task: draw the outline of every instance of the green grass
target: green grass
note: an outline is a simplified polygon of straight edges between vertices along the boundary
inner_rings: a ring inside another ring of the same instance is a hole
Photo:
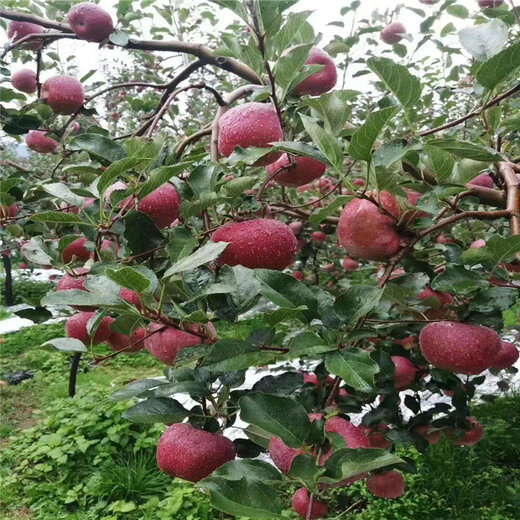
[[[144,351],[133,356],[118,356],[94,367],[89,367],[87,355],[78,375],[78,395],[73,399],[68,398],[68,376],[70,355],[39,348],[40,343],[54,337],[63,336],[63,323],[30,327],[6,336],[1,348],[0,363],[1,372],[32,369],[36,376],[16,386],[0,387],[0,435],[3,445],[1,477],[3,481],[0,506],[0,519],[65,520],[231,520],[229,516],[221,514],[210,507],[208,498],[189,485],[170,479],[156,469],[155,446],[163,426],[134,424],[121,417],[128,404],[107,402],[108,395],[133,379],[159,375],[164,367]],[[423,455],[413,450],[400,449],[400,453],[415,459],[418,470],[416,474],[406,474],[407,492],[398,500],[383,500],[373,497],[361,482],[346,488],[336,489],[329,504],[330,520],[515,520],[520,514],[520,395],[511,395],[474,408],[473,413],[485,426],[485,436],[476,446],[464,448],[456,447],[444,440],[433,446]],[[253,329],[263,327],[262,320],[255,319],[218,328],[221,338],[235,334],[245,339]],[[101,356],[111,352],[106,346],[98,346],[95,354]],[[361,506],[355,514],[345,511],[358,500]],[[289,504],[291,488],[284,491]]]

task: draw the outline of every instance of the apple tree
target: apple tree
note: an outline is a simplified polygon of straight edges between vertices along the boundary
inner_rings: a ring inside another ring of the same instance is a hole
[[[143,0],[115,2],[112,15],[94,3],[10,0],[0,13],[8,37],[3,50],[1,106],[4,152],[1,203],[2,248],[17,249],[30,265],[56,267],[64,272],[55,289],[34,305],[33,315],[47,317],[51,306],[69,315],[65,336],[48,344],[73,356],[69,389],[72,397],[80,362],[100,363],[144,349],[166,366],[159,377],[135,381],[111,395],[113,400],[130,400],[127,420],[168,425],[157,444],[158,471],[197,483],[218,510],[255,519],[284,518],[280,489],[297,485],[291,507],[304,519],[325,517],[330,490],[363,479],[373,495],[390,500],[404,493],[403,472],[413,471],[413,463],[395,452],[400,445],[413,445],[422,452],[443,436],[458,446],[473,445],[486,433],[470,413],[473,398],[487,378],[516,373],[520,266],[520,40],[520,9],[504,1],[410,1],[367,19],[355,17],[363,2],[345,0],[335,14],[336,35],[324,43],[296,1],[219,0],[186,6]],[[77,75],[81,50],[62,61],[57,49],[62,40],[75,40],[79,49],[100,49],[102,74]],[[263,323],[247,336],[218,334],[223,323],[235,324],[253,312]],[[401,20],[411,13],[420,20],[420,32],[412,35]],[[107,341],[114,353],[100,358],[93,345]],[[28,164],[18,157],[18,140],[32,150]],[[352,78],[363,78],[366,89],[348,89]],[[450,19],[464,19],[466,26],[458,32]]]

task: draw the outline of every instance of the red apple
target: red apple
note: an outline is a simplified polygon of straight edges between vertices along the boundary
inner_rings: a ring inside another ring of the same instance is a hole
[[[68,318],[65,328],[67,337],[77,339],[86,344],[90,344],[91,340],[94,344],[106,342],[112,334],[112,331],[109,326],[115,320],[110,317],[104,317],[100,323],[93,337],[90,336],[87,330],[87,325],[89,321],[95,314],[94,312],[80,312]]]
[[[459,373],[470,375],[478,374],[489,368],[500,349],[500,338],[496,332],[487,327],[448,321],[429,323],[421,332],[419,342],[422,353],[429,363],[436,367]]]
[[[279,118],[273,106],[267,103],[249,102],[232,108],[222,116],[219,122],[219,129],[218,148],[222,155],[229,157],[236,146],[247,148],[251,146],[265,148],[269,147],[270,143],[282,140],[283,134]],[[271,153],[257,162],[257,166],[264,166],[276,161],[281,154]]]
[[[76,35],[81,39],[91,42],[100,42],[108,37],[114,30],[113,22],[111,16],[102,8],[95,4],[84,2],[73,6],[69,11],[67,16],[69,25]]]
[[[144,328],[140,327],[133,331],[130,336],[119,333],[112,332],[107,342],[109,347],[116,351],[121,351],[123,350],[128,353],[134,353],[144,349],[144,339],[146,335],[146,332]]]
[[[482,437],[484,430],[483,426],[475,419],[471,417],[466,417],[467,425],[465,429],[456,428],[452,430],[446,430],[446,435],[452,444],[460,446],[470,446],[476,444]]]
[[[197,482],[207,477],[215,470],[227,462],[235,459],[236,450],[232,441],[222,435],[201,430],[189,424],[178,423],[169,426],[160,438],[157,448],[156,456],[158,465],[161,470],[172,477],[176,477],[193,482]]]
[[[404,479],[401,473],[394,470],[385,472],[372,474],[367,480],[366,482],[368,490],[375,496],[380,498],[393,499],[397,498],[403,494],[405,489],[405,484]]]
[[[410,387],[414,383],[416,376],[417,370],[415,366],[408,358],[401,356],[390,356],[395,368],[393,378],[395,386],[397,390],[402,390]]]
[[[13,20],[9,22],[7,33],[8,38],[12,38],[14,43],[31,34],[39,34],[45,32],[45,28],[39,25],[27,22],[15,21]],[[24,48],[30,50],[38,50],[42,45],[42,40],[33,40],[24,44]]]
[[[32,94],[37,91],[37,83],[36,76],[35,72],[29,69],[20,69],[11,76],[11,81],[13,88],[25,93]]]
[[[229,223],[217,229],[214,233],[211,240],[215,242],[229,242],[228,246],[220,256],[218,260],[219,265],[240,265],[250,268],[260,268],[282,270],[292,264],[297,250],[297,242],[293,232],[287,225],[280,221],[272,219],[257,219],[246,221]]]
[[[467,186],[478,186],[487,188],[491,189],[494,187],[494,183],[493,179],[489,174],[484,172],[480,174],[467,183]]]
[[[179,217],[181,199],[174,187],[170,183],[166,183],[161,186],[140,200],[137,206],[138,211],[147,214],[154,222],[156,226],[160,229],[168,227]]]
[[[70,76],[63,75],[51,77],[42,84],[41,94],[41,98],[47,101],[55,113],[60,114],[69,115],[75,112],[81,108],[84,102],[84,92],[82,84],[76,79]]]
[[[314,96],[318,96],[333,89],[337,81],[337,71],[333,59],[324,51],[317,47],[312,47],[304,65],[324,65],[321,71],[316,72],[305,79],[296,86],[294,91],[297,96],[309,95]]]
[[[51,138],[47,137],[47,133],[43,131],[31,130],[27,135],[25,139],[27,147],[32,150],[41,153],[50,153],[56,150],[59,144],[58,142]]]
[[[293,156],[292,158],[286,153],[276,161],[266,167],[268,175],[277,183],[283,186],[294,187],[305,185],[322,176],[326,172],[327,165],[315,159],[308,157]],[[282,168],[285,170],[275,173]]]
[[[75,257],[75,261],[79,261],[84,262],[88,260],[93,256],[93,252],[88,250],[85,246],[87,238],[82,237],[75,240],[67,245],[62,252],[62,261],[67,264],[71,262]]]
[[[381,40],[385,43],[392,45],[401,41],[406,33],[406,28],[401,22],[395,22],[390,24],[382,30],[380,34]]]
[[[315,519],[324,518],[327,514],[327,508],[325,503],[316,499],[313,499],[310,516],[307,516],[308,509],[310,504],[310,496],[306,488],[299,488],[294,494],[292,500],[292,509],[303,519]]]
[[[497,370],[501,370],[509,368],[513,366],[519,358],[519,352],[516,346],[512,343],[504,341],[501,341],[501,345],[499,350],[493,359],[490,368]]]

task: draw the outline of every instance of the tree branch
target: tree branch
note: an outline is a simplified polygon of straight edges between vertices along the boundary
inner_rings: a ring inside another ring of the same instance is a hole
[[[505,99],[511,96],[520,90],[520,84],[518,84],[506,92],[502,94],[497,96],[483,106],[478,110],[476,110],[465,115],[458,119],[435,128],[421,132],[420,131],[419,136],[423,137],[434,134],[439,132],[459,125],[463,123],[468,120],[478,116],[485,110],[498,104]]]
[[[135,39],[131,39],[125,48],[131,49],[157,51],[176,52],[195,56],[207,64],[210,64],[239,76],[252,83],[260,84],[261,80],[251,68],[244,64],[231,58],[217,56],[213,50],[205,45],[197,43],[178,41],[141,40]],[[59,37],[68,38],[76,38],[69,26],[65,24],[48,20],[38,16],[5,9],[0,9],[0,17],[12,20],[28,22],[37,24],[47,28],[55,29],[65,34],[60,34]],[[42,34],[34,37],[42,37]]]

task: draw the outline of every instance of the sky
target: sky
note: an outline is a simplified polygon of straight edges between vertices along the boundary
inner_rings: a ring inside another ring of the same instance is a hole
[[[350,3],[350,0],[324,0],[320,2],[313,0],[301,0],[291,10],[296,11],[308,10],[313,11],[309,19],[316,32],[322,32],[324,37],[320,45],[324,45],[336,34],[347,36],[352,18],[339,16],[340,8]],[[126,52],[122,49],[99,49],[97,44],[64,39],[50,45],[49,50],[56,50],[63,59],[73,55],[81,77],[99,65],[101,61],[110,60],[115,58],[124,59]],[[407,0],[403,1],[393,0],[364,0],[358,10],[357,19],[370,18],[370,13],[377,8],[381,11],[387,9],[391,10],[398,4],[408,7],[420,8],[428,12],[436,10],[436,6],[429,6],[421,4],[418,0]],[[424,19],[406,8],[401,10],[399,20],[406,26],[409,33],[413,35],[418,33],[419,25]],[[446,15],[437,24],[439,28],[450,22],[460,29],[472,22]],[[225,9],[216,8],[219,13],[219,27],[223,28],[232,21],[233,15]],[[116,0],[101,0],[100,5],[111,13],[115,20],[115,11]],[[472,12],[477,12],[477,0],[459,0],[458,3],[464,5]],[[368,80],[365,76],[354,80],[354,84],[348,88],[365,88]],[[201,0],[173,0],[173,3],[186,8]],[[329,25],[329,23],[340,19],[345,22],[345,29]],[[457,35],[447,36],[447,43],[458,45]],[[5,44],[6,38],[5,33],[0,28],[0,42]],[[13,71],[27,66],[27,64],[13,64]],[[90,82],[103,77],[100,71],[91,78]],[[357,52],[363,54],[363,41],[357,48]],[[43,79],[56,73],[50,71],[43,74]],[[143,29],[147,32],[150,23],[144,22]],[[428,44],[421,51],[423,55],[428,53]],[[143,39],[149,38],[149,34],[143,34]]]

